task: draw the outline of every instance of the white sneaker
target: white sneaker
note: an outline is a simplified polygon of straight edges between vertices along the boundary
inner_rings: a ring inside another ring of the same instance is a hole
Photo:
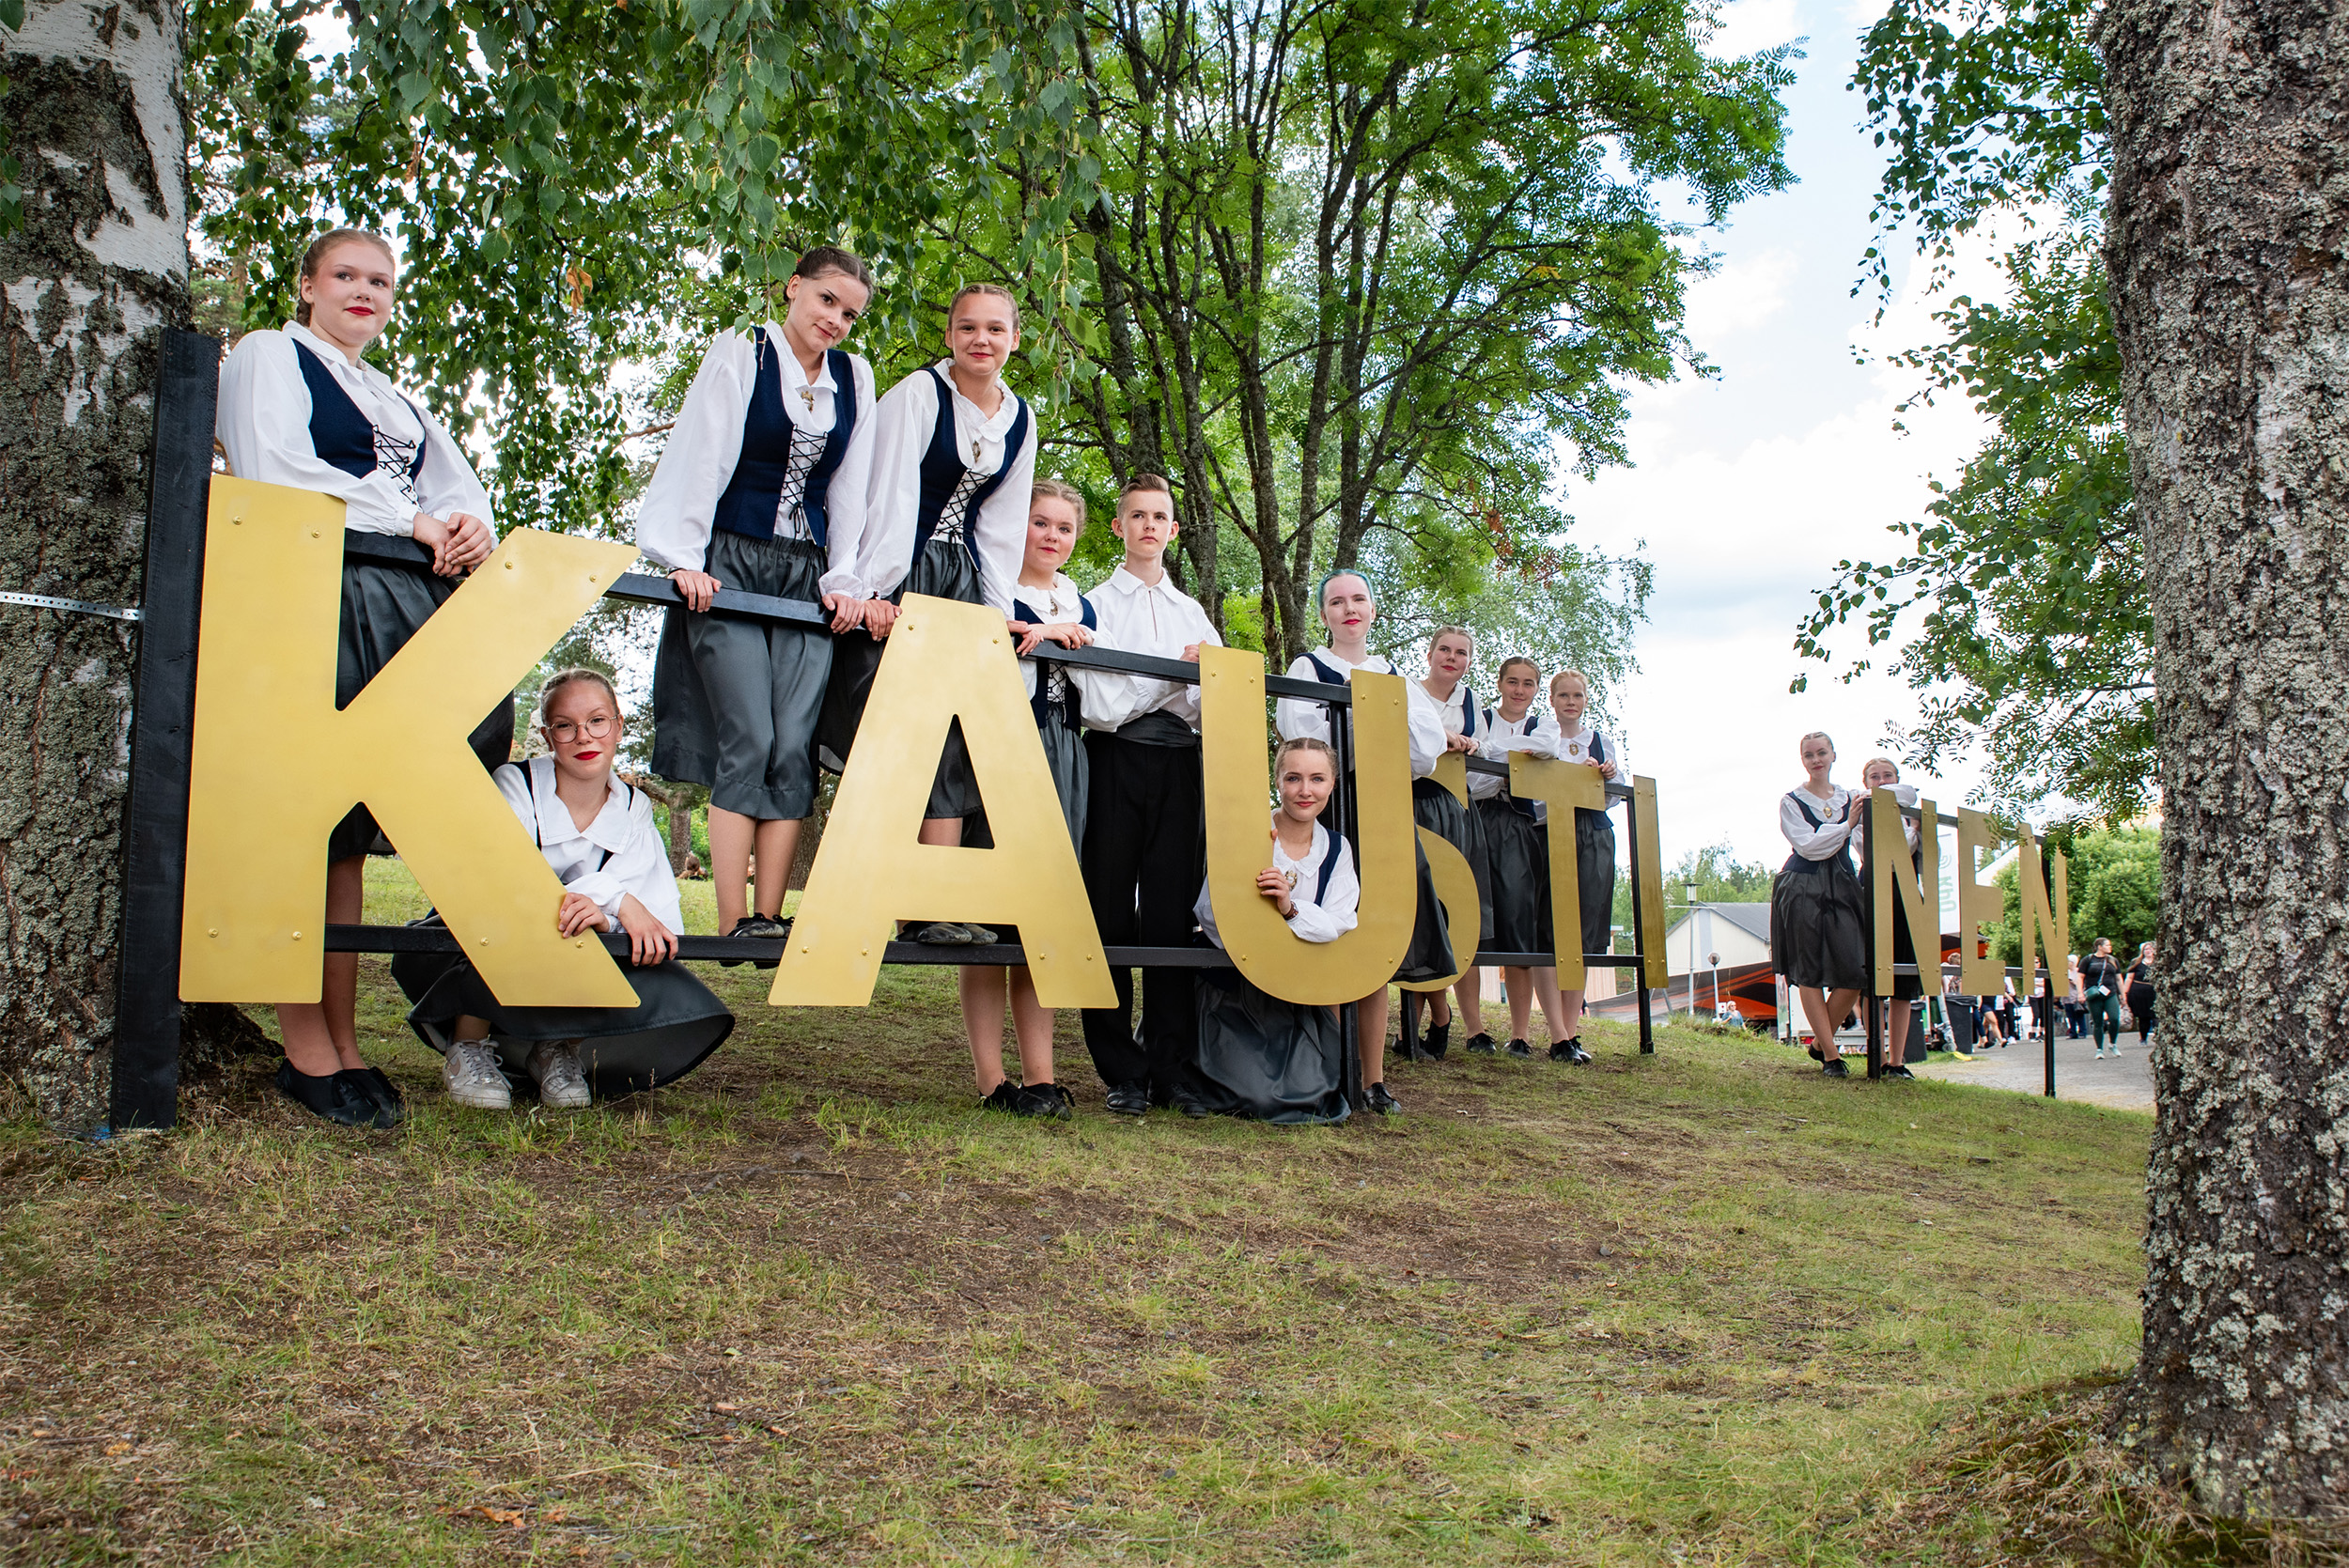
[[[459,1105],[481,1110],[509,1110],[512,1096],[494,1046],[487,1041],[452,1042],[444,1054],[443,1075],[449,1096]]]
[[[541,1104],[551,1109],[579,1109],[587,1107],[592,1099],[573,1042],[541,1043],[534,1048],[528,1059],[528,1068],[538,1086]]]

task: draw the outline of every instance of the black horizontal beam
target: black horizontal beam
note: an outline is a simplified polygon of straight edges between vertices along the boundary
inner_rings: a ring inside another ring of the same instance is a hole
[[[325,951],[382,954],[457,954],[462,950],[455,935],[443,926],[331,924],[326,927]],[[1021,946],[1011,943],[956,946],[892,940],[885,949],[882,962],[892,965],[1016,966],[1027,962]],[[1215,947],[1110,946],[1103,951],[1112,968],[1232,968],[1227,955]],[[782,945],[771,939],[687,936],[679,939],[679,957],[691,960],[775,960]],[[1479,953],[1479,966],[1542,967],[1555,964],[1554,954]],[[598,934],[597,938],[613,956],[625,958],[630,951],[630,939],[623,934]],[[1589,967],[1633,968],[1641,961],[1633,956],[1591,955],[1584,959]]]
[[[1047,642],[1027,657],[1040,660],[1196,684],[1200,676],[1198,664],[1096,647],[1066,649]],[[829,618],[817,604],[730,589],[720,589],[713,598],[712,612],[746,618],[817,627],[829,626]],[[404,536],[347,532],[346,556],[429,570],[431,550]],[[633,571],[618,578],[604,596],[629,602],[665,606],[683,602],[677,589],[669,578]],[[1351,688],[1268,674],[1265,686],[1269,695],[1317,701],[1335,706],[1350,706]],[[1506,778],[1507,764],[1470,756],[1465,762],[1470,772]],[[1627,784],[1611,783],[1606,788],[1610,799],[1628,800],[1633,792]]]

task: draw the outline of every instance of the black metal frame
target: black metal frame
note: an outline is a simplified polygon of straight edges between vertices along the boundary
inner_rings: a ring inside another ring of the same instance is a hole
[[[1864,926],[1864,942],[1870,987],[1865,996],[1867,1032],[1867,1078],[1881,1079],[1886,1068],[1886,1031],[1883,1002],[1889,1000],[1873,992],[1875,971],[1875,925],[1872,912]],[[2057,1098],[2055,1044],[2052,1004],[2041,1030],[2045,1058],[2044,1097]],[[1891,967],[1895,975],[1962,975],[1962,965],[1895,964]],[[1875,820],[1873,812],[1862,815],[1863,864],[1874,865]],[[1959,826],[1957,816],[1936,813],[1933,828]],[[1902,816],[1923,823],[1922,807],[1899,806]],[[2005,966],[2001,971],[2005,977],[2022,979],[2027,971],[2020,966]],[[1932,935],[1937,951],[1940,936],[1937,930]],[[2048,992],[2051,1004],[2055,995],[2051,978]],[[2028,1007],[2030,998],[2017,998]],[[1933,894],[1937,906],[1938,889]]]
[[[221,345],[213,338],[167,330],[156,407],[156,457],[147,539],[147,571],[133,713],[114,1072],[114,1126],[170,1127],[175,1118],[179,1041],[179,959],[203,553]],[[453,933],[435,927],[329,924],[324,951],[390,954],[461,952]],[[1064,649],[1047,643],[1031,658],[1197,683],[1198,664],[1094,648]],[[893,940],[882,961],[901,965],[1017,965],[1026,961],[1017,943],[955,948]],[[1641,939],[1637,812],[1631,812],[1629,831],[1634,904],[1633,955],[1586,955],[1586,966],[1634,969],[1642,1054],[1655,1052]],[[712,613],[820,628],[829,618],[812,603],[721,589]],[[1351,688],[1268,675],[1268,694],[1326,703],[1340,755],[1349,751]],[[1116,968],[1226,968],[1231,959],[1218,947],[1107,947],[1107,961]],[[345,556],[420,567],[428,566],[430,551],[406,537],[346,532]],[[690,936],[679,939],[678,956],[692,960],[768,960],[776,957],[771,940]],[[677,604],[681,596],[666,578],[630,572],[614,581],[604,597],[639,604]],[[1359,1109],[1363,1090],[1353,1040],[1355,1007],[1341,1008],[1345,1093]],[[1554,954],[1478,953],[1477,966],[1537,967],[1555,963]],[[1350,789],[1338,794],[1339,827],[1359,852],[1360,825]],[[626,956],[630,939],[615,933],[599,939],[615,956]],[[1505,765],[1470,757],[1470,770],[1506,776]],[[1627,784],[1609,784],[1610,803],[1634,797]]]

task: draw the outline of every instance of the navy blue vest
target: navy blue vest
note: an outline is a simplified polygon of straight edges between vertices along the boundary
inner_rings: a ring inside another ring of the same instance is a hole
[[[1051,715],[1051,703],[1049,691],[1050,677],[1060,667],[1050,663],[1039,666],[1036,689],[1031,700],[1032,711],[1040,729]],[[1075,683],[1064,677],[1061,704],[1063,722],[1072,731],[1081,728],[1081,694]],[[1013,618],[1034,625],[1050,624],[1044,613],[1016,599],[1013,606]],[[1098,629],[1096,612],[1089,599],[1081,597],[1081,624],[1089,629]]]
[[[1792,852],[1781,869],[1781,874],[1813,875],[1826,872],[1839,859],[1847,872],[1855,872],[1849,858],[1849,839],[1837,854],[1823,860],[1812,860],[1797,852]],[[1807,822],[1816,831],[1827,825],[1812,807],[1807,789],[1788,792],[1787,799],[1793,800]]]
[[[1315,652],[1308,651],[1304,656],[1312,666],[1317,678],[1321,683],[1336,685],[1347,685],[1349,678],[1348,674],[1323,661]]]
[[[355,478],[372,474],[379,465],[375,427],[347,393],[322,360],[303,344],[289,337],[312,403],[309,429],[316,457]],[[425,420],[417,410],[420,433],[414,457],[407,471],[412,481],[419,474],[426,457]],[[413,411],[414,403],[402,396]]]
[[[780,361],[764,328],[757,332],[753,393],[745,414],[741,448],[729,481],[717,501],[712,521],[715,529],[758,539],[773,538],[783,487],[787,476],[794,431],[781,386]],[[834,421],[821,454],[808,475],[801,505],[811,535],[817,547],[826,545],[829,483],[847,452],[855,426],[858,403],[850,354],[832,349],[825,355],[833,384]]]
[[[938,407],[933,437],[920,465],[920,491],[913,552],[917,559],[926,546],[947,503],[971,467],[961,453],[954,417],[953,391],[946,379],[932,366],[927,371],[935,380]],[[1006,437],[1003,459],[998,470],[980,483],[971,496],[964,520],[963,544],[977,564],[972,525],[981,505],[994,493],[1010,472],[1028,434],[1029,408],[1019,399],[1018,411]]]
[[[1323,824],[1315,823],[1318,831],[1330,836],[1319,871],[1315,893],[1313,902],[1318,908],[1327,896],[1328,889],[1333,874],[1336,859],[1336,845],[1334,832]]]

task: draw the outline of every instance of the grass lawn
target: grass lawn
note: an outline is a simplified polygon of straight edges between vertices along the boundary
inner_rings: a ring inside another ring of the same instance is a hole
[[[1991,1521],[1927,1504],[1947,1482],[1947,1430],[1991,1401],[2133,1359],[2148,1118],[1954,1085],[1827,1082],[1786,1048],[1670,1028],[1643,1060],[1628,1029],[1595,1026],[1593,1069],[1483,1057],[1392,1070],[1408,1116],[1315,1130],[1108,1117],[1069,1017],[1061,1075],[1081,1094],[1075,1123],[1039,1126],[975,1110],[949,970],[887,970],[870,1011],[769,1011],[756,970],[705,969],[743,1021],[719,1056],[677,1087],[582,1114],[483,1114],[448,1107],[380,959],[362,961],[362,1032],[410,1097],[412,1121],[388,1136],[337,1133],[273,1098],[257,1062],[186,1094],[178,1133],[73,1147],[23,1122],[0,1127],[0,1560],[15,1563],[1040,1562],[1669,1563],[1964,1561],[1998,1547]],[[418,912],[397,866],[376,868],[370,919]]]

